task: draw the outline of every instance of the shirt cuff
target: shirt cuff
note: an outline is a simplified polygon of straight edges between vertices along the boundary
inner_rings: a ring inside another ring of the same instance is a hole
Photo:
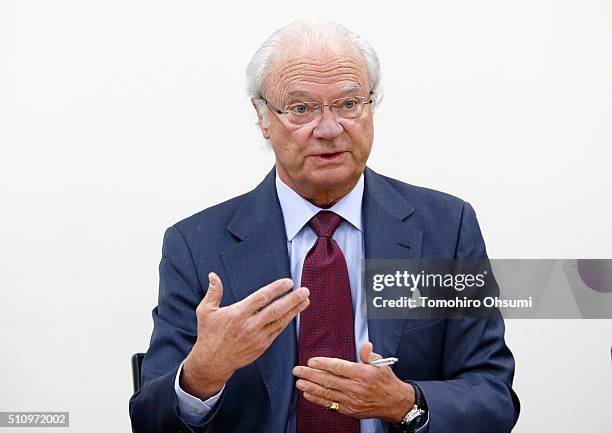
[[[187,424],[196,425],[203,423],[206,416],[211,411],[223,392],[225,386],[216,394],[204,401],[187,393],[181,389],[179,382],[181,372],[185,361],[183,361],[179,367],[175,378],[174,387],[178,402],[179,415]]]

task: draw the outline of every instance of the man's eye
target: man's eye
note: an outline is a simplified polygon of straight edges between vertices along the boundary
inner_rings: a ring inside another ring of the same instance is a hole
[[[357,107],[358,101],[354,99],[348,99],[344,101],[343,106],[344,110],[345,109],[351,110]]]
[[[291,107],[291,111],[296,114],[306,114],[308,111],[308,107],[304,104],[296,104]]]

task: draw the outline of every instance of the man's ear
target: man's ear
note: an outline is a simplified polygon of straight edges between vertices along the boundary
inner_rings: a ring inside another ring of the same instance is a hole
[[[257,114],[258,118],[258,123],[260,127],[264,139],[268,140],[270,137],[269,130],[269,126],[265,123],[259,108],[256,98],[251,98],[251,101],[254,108]]]

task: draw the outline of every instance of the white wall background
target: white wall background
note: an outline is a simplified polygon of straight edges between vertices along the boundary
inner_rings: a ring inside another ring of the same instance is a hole
[[[70,410],[72,432],[129,431],[127,402],[131,393],[130,354],[146,349],[151,329],[150,309],[156,304],[157,272],[163,230],[181,218],[254,187],[274,162],[253,125],[255,118],[244,90],[244,69],[254,50],[274,29],[297,18],[320,16],[340,21],[369,40],[380,53],[387,95],[375,118],[377,129],[371,167],[409,182],[447,191],[470,201],[477,210],[491,258],[612,258],[611,196],[612,180],[612,2],[603,0],[566,0],[361,2],[351,1],[266,2],[48,1],[3,0],[0,11],[0,410]],[[524,407],[516,432],[607,431],[612,422],[612,322],[580,320],[522,321],[508,321],[507,339],[517,358],[516,388]]]

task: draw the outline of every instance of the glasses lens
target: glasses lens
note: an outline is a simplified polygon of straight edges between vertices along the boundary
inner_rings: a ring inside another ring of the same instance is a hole
[[[297,103],[291,104],[286,107],[287,116],[288,120],[292,123],[301,125],[302,124],[308,123],[313,120],[316,114],[317,108],[315,103],[299,102],[301,103]]]
[[[345,118],[350,118],[350,119],[359,117],[362,114],[364,102],[363,98],[359,97],[346,97],[333,101],[331,104],[335,113],[339,116]]]

